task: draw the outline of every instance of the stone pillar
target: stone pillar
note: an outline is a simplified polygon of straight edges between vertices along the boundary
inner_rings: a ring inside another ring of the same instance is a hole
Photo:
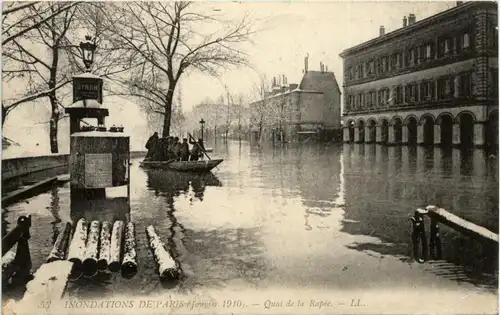
[[[473,141],[475,146],[479,146],[480,147],[485,145],[485,127],[483,122],[476,122],[474,125],[474,136]]]
[[[373,127],[369,126],[365,126],[364,130],[365,138],[365,143],[371,143],[376,139],[372,139],[372,134],[371,132]]]
[[[460,75],[459,77],[458,75],[454,77],[454,98],[459,98],[460,94]]]
[[[441,126],[438,124],[434,124],[434,144],[437,145],[441,144]]]
[[[393,125],[389,125],[388,128],[388,144],[394,144],[395,142],[394,127]]]
[[[408,137],[409,132],[408,127],[407,125],[403,125],[402,128],[402,144],[407,144],[409,142]]]
[[[455,145],[459,145],[460,143],[460,126],[458,123],[454,123],[452,127],[452,144]]]
[[[422,124],[418,124],[417,127],[417,144],[423,144],[424,142],[424,125]]]
[[[354,130],[354,142],[358,143],[360,140],[360,135],[359,128],[355,127]]]
[[[349,129],[348,127],[344,127],[343,130],[343,142],[349,142],[350,138],[349,140]]]
[[[382,130],[381,126],[376,125],[378,126],[374,127],[376,128],[376,141],[377,143],[381,143],[382,141]]]
[[[390,101],[388,105],[391,106],[393,106],[396,102],[396,87],[394,86],[392,86],[389,91],[389,99]]]

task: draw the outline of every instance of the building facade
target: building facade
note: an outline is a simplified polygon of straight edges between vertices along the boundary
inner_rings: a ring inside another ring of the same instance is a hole
[[[414,144],[480,146],[488,145],[498,147],[498,55],[497,4],[493,2],[457,2],[456,6],[446,11],[417,22],[415,15],[411,14],[403,19],[403,27],[387,34],[381,25],[379,37],[348,49],[341,53],[344,69],[344,83],[343,142],[372,142],[392,144]]]
[[[250,104],[252,136],[255,140],[261,132],[263,138],[267,140],[275,139],[290,142],[297,141],[302,138],[320,134],[327,138],[331,138],[336,132],[341,133],[341,91],[333,72],[329,72],[322,66],[320,71],[305,71],[300,84],[273,84],[272,89],[266,93],[264,98]]]

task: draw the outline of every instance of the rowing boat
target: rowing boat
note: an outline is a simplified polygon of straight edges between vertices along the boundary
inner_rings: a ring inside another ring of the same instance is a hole
[[[177,170],[175,171],[186,172],[201,173],[208,172],[214,168],[218,165],[223,162],[223,159],[215,159],[213,160],[187,161],[140,161],[140,166],[147,168],[164,169]]]

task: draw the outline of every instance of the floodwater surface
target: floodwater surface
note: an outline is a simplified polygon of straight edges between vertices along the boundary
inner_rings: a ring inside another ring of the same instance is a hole
[[[187,292],[238,288],[259,289],[289,288],[323,290],[349,289],[404,290],[411,288],[449,290],[474,287],[496,295],[498,249],[463,235],[441,225],[443,256],[441,260],[418,264],[412,257],[410,217],[419,206],[438,205],[455,214],[498,233],[498,173],[497,160],[480,150],[465,152],[455,149],[448,150],[374,145],[313,145],[294,147],[257,149],[245,142],[216,145],[211,157],[224,157],[224,162],[209,175],[194,175],[139,168],[139,160],[132,160],[131,208],[116,198],[103,205],[70,205],[68,184],[7,208],[3,224],[9,229],[19,215],[31,214],[33,222],[30,242],[34,271],[45,261],[64,222],[74,222],[82,217],[92,220],[130,220],[135,223],[139,272],[129,280],[116,273],[104,273],[92,279],[81,278],[68,286],[67,296],[80,298],[107,297],[118,295],[151,295],[170,290],[158,280],[157,266],[148,247],[145,228],[152,224],[182,269],[184,276],[175,286],[176,290]]]

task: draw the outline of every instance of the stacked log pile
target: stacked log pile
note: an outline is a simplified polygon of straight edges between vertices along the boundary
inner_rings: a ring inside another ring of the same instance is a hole
[[[116,272],[121,268],[124,276],[130,277],[136,274],[137,270],[137,257],[135,248],[136,244],[135,237],[135,228],[133,223],[129,223],[125,226],[123,221],[115,221],[113,225],[109,222],[92,221],[89,228],[86,220],[83,218],[78,221],[74,230],[73,238],[71,240],[71,224],[67,223],[63,231],[59,235],[49,256],[46,262],[51,262],[59,260],[67,260],[73,263],[70,280],[76,280],[82,276],[90,278],[107,269],[112,272]]]

